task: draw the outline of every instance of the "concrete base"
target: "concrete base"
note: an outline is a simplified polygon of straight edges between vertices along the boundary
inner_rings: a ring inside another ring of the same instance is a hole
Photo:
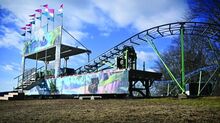
[[[97,99],[101,99],[103,97],[101,96],[81,96],[80,95],[79,100],[88,99],[93,100]]]
[[[187,95],[185,94],[178,94],[178,99],[187,99]]]

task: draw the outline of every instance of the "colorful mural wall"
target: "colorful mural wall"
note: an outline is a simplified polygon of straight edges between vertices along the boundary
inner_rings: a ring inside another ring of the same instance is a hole
[[[61,26],[57,27],[57,28],[50,32],[47,32],[47,27],[45,26],[41,28],[37,31],[35,31],[32,37],[31,41],[29,41],[25,42],[23,51],[25,55],[26,54],[33,53],[39,51],[43,49],[54,45],[57,40],[58,42],[58,40],[61,35]]]
[[[55,80],[56,79],[50,79],[46,80],[46,85],[42,86],[43,87],[37,86],[26,93],[27,94],[31,95],[32,94],[48,94],[52,93],[61,94],[109,94],[113,93],[122,94],[128,93],[128,88],[129,84],[128,79],[128,71],[126,70],[108,70],[100,72],[87,74],[77,75],[70,76],[60,77]],[[53,85],[57,85],[55,89]]]

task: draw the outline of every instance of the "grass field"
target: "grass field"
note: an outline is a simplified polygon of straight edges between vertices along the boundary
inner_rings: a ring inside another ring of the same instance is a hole
[[[210,122],[220,123],[220,97],[205,97],[207,98],[188,99],[180,100],[172,98],[150,99],[123,99],[89,100],[64,99],[44,100],[34,100],[12,101],[0,101],[0,122],[13,122],[17,123],[22,122],[73,122],[100,122],[104,123],[113,122],[127,122],[132,123],[149,122],[147,123],[154,122],[199,122],[197,123],[205,122],[212,123]]]

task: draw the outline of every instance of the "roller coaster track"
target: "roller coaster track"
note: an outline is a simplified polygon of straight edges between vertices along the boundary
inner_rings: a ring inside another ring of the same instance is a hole
[[[209,72],[214,71],[220,68],[219,67],[218,65],[209,65],[211,66],[207,66],[200,68],[199,68],[193,71],[186,74],[185,77],[187,79],[188,79],[194,76],[199,74],[201,70],[202,71]],[[159,81],[165,83],[170,83],[174,81],[172,80],[167,80],[163,81]],[[179,81],[181,78],[176,79]]]
[[[106,62],[107,62],[113,59],[119,55],[120,55],[124,46],[133,46],[140,45],[139,41],[140,42],[145,42],[146,44],[146,38],[150,40],[154,40],[156,39],[174,35],[180,35],[180,29],[183,28],[184,30],[184,35],[193,35],[205,37],[214,41],[217,41],[220,36],[219,31],[220,33],[220,25],[202,22],[177,22],[173,23],[170,23],[158,26],[145,30],[134,35],[123,41],[117,45],[98,56],[85,65],[80,67],[75,71],[78,73],[87,73],[91,72],[98,71],[100,67],[104,66]]]

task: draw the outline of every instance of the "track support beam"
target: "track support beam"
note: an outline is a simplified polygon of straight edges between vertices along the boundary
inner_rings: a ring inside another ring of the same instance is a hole
[[[185,60],[184,53],[184,28],[183,23],[180,28],[180,33],[181,47],[181,87],[183,88],[182,93],[185,93],[185,65],[184,58]]]

